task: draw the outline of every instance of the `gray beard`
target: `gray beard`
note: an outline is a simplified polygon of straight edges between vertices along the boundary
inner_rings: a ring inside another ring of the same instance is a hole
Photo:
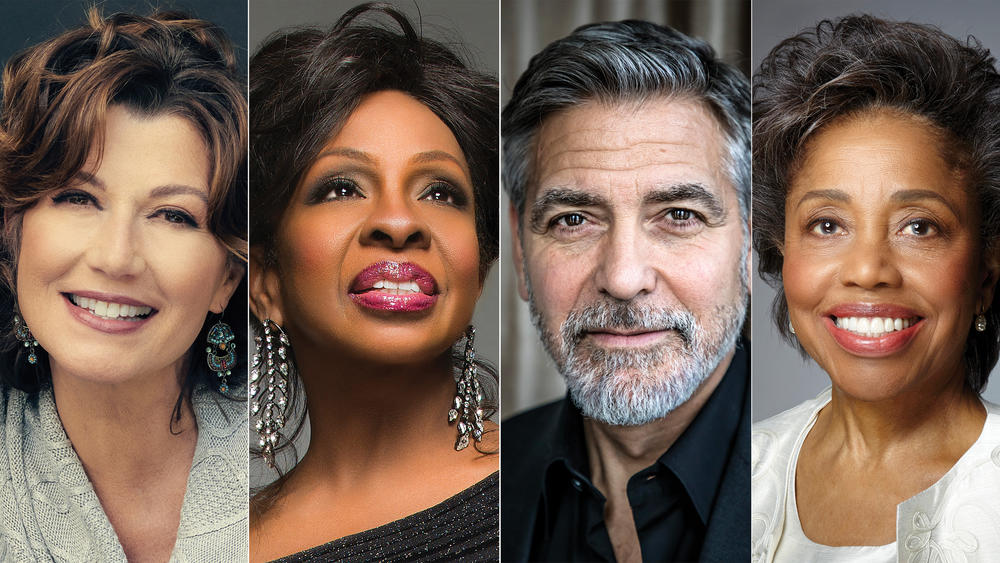
[[[558,335],[546,329],[529,282],[527,286],[532,321],[542,337],[542,342],[564,377],[572,400],[585,416],[610,425],[637,426],[662,418],[687,401],[734,347],[745,316],[748,291],[745,276],[740,275],[741,290],[735,303],[716,306],[711,318],[700,321],[690,311],[666,309],[644,305],[637,299],[625,301],[607,298],[571,312],[561,326]],[[672,338],[647,348],[633,349],[606,349],[595,345],[585,337],[588,332],[597,329],[638,330],[668,330],[673,332]]]

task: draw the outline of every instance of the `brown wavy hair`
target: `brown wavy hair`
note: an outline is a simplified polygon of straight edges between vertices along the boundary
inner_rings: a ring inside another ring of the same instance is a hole
[[[11,330],[16,302],[16,277],[23,213],[52,190],[65,186],[79,173],[93,150],[99,158],[108,107],[120,106],[139,116],[175,115],[191,122],[202,136],[210,152],[209,211],[208,228],[231,253],[233,260],[245,262],[247,254],[247,190],[246,153],[248,126],[245,75],[240,71],[231,41],[218,26],[180,12],[162,11],[146,17],[120,12],[104,18],[96,7],[89,9],[86,24],[15,54],[4,66],[0,112],[0,203],[4,210],[0,231],[0,326],[8,329],[0,339],[0,362],[14,370],[0,370],[0,381],[31,393],[50,381],[47,358],[42,350],[37,365],[29,368]],[[237,333],[237,342],[246,341],[245,280],[234,295],[235,302],[223,317]],[[199,362],[193,362],[183,387],[188,393],[199,379],[209,383],[216,378]],[[203,338],[210,325],[207,320],[199,338]],[[234,373],[234,384],[241,378]]]

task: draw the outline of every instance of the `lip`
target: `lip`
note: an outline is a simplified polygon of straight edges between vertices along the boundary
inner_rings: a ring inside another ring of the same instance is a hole
[[[853,303],[838,305],[828,310],[823,318],[824,325],[837,343],[846,351],[856,356],[875,358],[890,356],[905,348],[914,338],[924,325],[924,318],[912,309],[895,304]],[[865,336],[837,327],[833,317],[870,317],[917,318],[915,322],[906,328],[889,332],[877,337]]]
[[[647,347],[657,343],[664,339],[670,331],[666,330],[624,331],[609,329],[607,330],[596,330],[587,332],[586,337],[590,339],[602,347],[609,348],[638,348]]]
[[[432,275],[418,265],[408,262],[399,262],[384,260],[370,265],[360,272],[351,283],[349,293],[351,299],[361,307],[378,311],[403,312],[413,312],[425,310],[433,306],[439,297],[436,281]],[[411,293],[394,293],[373,287],[382,280],[398,283],[414,282],[420,291]]]
[[[60,293],[71,315],[83,324],[98,331],[110,334],[125,334],[138,331],[143,327],[158,313],[158,309],[138,300],[125,296],[100,292],[88,291],[73,291]],[[88,309],[76,305],[70,300],[69,295],[73,295],[114,303],[130,305],[140,307],[150,307],[153,311],[145,318],[136,318],[132,320],[108,319],[97,316]]]

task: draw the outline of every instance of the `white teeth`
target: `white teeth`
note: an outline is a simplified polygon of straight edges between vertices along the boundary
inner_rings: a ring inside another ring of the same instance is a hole
[[[100,301],[96,299],[78,296],[71,294],[68,296],[72,302],[79,307],[87,309],[96,316],[109,319],[131,319],[135,317],[148,315],[152,312],[152,308],[145,306],[136,306],[118,303]]]
[[[847,317],[840,317],[835,320],[836,327],[865,336],[872,337],[878,337],[891,332],[909,328],[914,321],[909,318]]]
[[[413,281],[403,282],[396,282],[388,280],[379,280],[374,283],[372,288],[375,289],[385,290],[384,293],[396,294],[419,293],[420,289],[417,283]]]

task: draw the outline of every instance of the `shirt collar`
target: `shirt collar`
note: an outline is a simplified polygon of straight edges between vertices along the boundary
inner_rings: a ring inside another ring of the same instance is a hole
[[[737,345],[730,364],[722,380],[688,427],[668,450],[656,462],[673,473],[678,479],[691,499],[702,522],[707,524],[743,413],[748,373],[749,357],[744,344],[741,340]],[[557,422],[553,429],[548,459],[544,463],[546,475],[554,464],[564,465],[571,471],[587,477],[589,487],[590,470],[584,437],[582,414],[568,396],[560,405]]]

